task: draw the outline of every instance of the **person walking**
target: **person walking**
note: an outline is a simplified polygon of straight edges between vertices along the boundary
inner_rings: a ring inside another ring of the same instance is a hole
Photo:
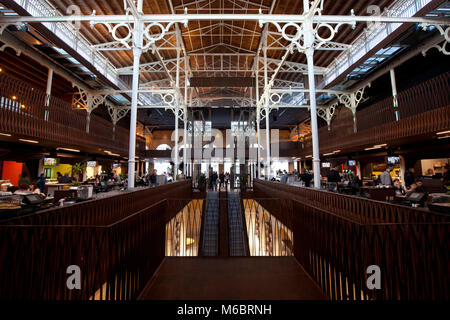
[[[393,169],[394,167],[391,165],[387,165],[386,170],[383,172],[381,174],[379,178],[380,178],[380,184],[386,186],[392,186],[392,178],[390,173]]]
[[[211,179],[212,187],[213,191],[216,191],[217,189],[217,183],[218,177],[217,172],[214,171],[212,175],[211,174]]]
[[[223,187],[225,182],[225,174],[222,172],[219,177],[220,182],[219,189]]]
[[[306,187],[310,187],[310,183],[312,179],[312,178],[311,174],[308,173],[306,169],[303,169],[301,174],[300,175],[300,179],[304,182],[305,186]]]
[[[327,187],[328,191],[338,192],[338,185],[341,181],[342,178],[341,177],[338,170],[339,170],[339,166],[335,166],[328,172],[327,177]]]

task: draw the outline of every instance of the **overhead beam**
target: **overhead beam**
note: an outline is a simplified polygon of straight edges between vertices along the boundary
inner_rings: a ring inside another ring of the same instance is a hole
[[[255,87],[255,77],[215,77],[211,78],[207,77],[192,77],[190,80],[190,86],[193,87]]]

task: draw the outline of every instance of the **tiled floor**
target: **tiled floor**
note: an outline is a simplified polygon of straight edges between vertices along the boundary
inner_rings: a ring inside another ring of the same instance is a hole
[[[210,257],[206,258],[192,257],[167,257],[147,285],[139,299],[146,300],[175,300],[179,299],[192,300],[229,300],[233,299],[248,300],[322,300],[326,298],[315,282],[311,279],[293,257]]]

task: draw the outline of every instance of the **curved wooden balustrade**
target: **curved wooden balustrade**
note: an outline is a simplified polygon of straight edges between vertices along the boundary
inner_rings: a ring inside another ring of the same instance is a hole
[[[56,207],[24,216],[13,218],[0,223],[7,225],[103,225],[110,224],[126,217],[155,203],[164,199],[186,199],[191,198],[192,189],[189,181],[180,181],[156,187],[143,188],[133,191],[125,191],[121,194],[96,200],[85,201],[62,207]]]
[[[294,254],[300,263],[318,283],[330,299],[340,300],[383,299],[448,299],[450,295],[450,255],[448,249],[448,235],[450,231],[450,216],[421,212],[417,209],[403,208],[389,204],[311,189],[288,186],[272,182],[254,181],[255,197],[265,196],[268,192],[272,197],[280,197],[284,201],[263,204],[270,212],[292,230],[294,235]],[[370,290],[367,286],[367,266],[378,265],[381,271],[381,290]]]
[[[167,199],[179,198],[190,199],[191,189],[190,181],[182,181],[158,187],[148,188],[104,199],[85,202],[66,207],[59,208],[12,220],[8,224],[0,225],[0,259],[2,263],[0,267],[0,299],[104,299],[119,300],[136,298],[163,259],[165,251],[165,233],[166,223],[178,213],[182,205],[178,200],[176,206],[170,206]],[[69,265],[78,265],[81,270],[81,290],[68,290],[66,285],[67,275],[66,270]]]
[[[398,107],[394,109],[392,97],[388,97],[368,107],[357,111],[357,133],[353,133],[353,120],[350,112],[340,114],[332,122],[330,131],[326,126],[319,129],[320,152],[325,153],[343,149],[387,143],[393,140],[407,137],[433,133],[450,129],[450,71],[439,76],[424,82],[421,84],[398,93]],[[300,149],[301,156],[311,155],[312,145],[311,139],[307,139],[304,144],[304,149]],[[399,121],[396,121],[396,110],[399,116]]]
[[[326,191],[288,185],[260,180],[254,180],[255,197],[262,198],[270,197],[284,199],[294,199],[307,204],[312,207],[325,210],[330,211],[334,214],[359,223],[418,223],[441,222],[450,222],[450,216],[438,213],[424,211],[424,210],[367,199],[355,196],[339,194]]]
[[[86,132],[87,117],[85,111],[74,109],[70,103],[52,96],[49,99],[49,108],[45,107],[47,99],[46,93],[0,73],[0,132],[9,133],[22,137],[48,141],[67,146],[87,147],[106,150],[124,155],[128,153],[129,131],[117,126],[113,135],[113,123],[91,113],[90,126],[90,133]],[[136,149],[138,155],[145,155],[145,141],[138,138]]]

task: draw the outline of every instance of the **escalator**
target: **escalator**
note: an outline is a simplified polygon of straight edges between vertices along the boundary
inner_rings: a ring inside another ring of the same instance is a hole
[[[250,256],[245,218],[242,208],[242,202],[238,193],[218,192],[208,192],[206,200],[206,204],[203,214],[199,252],[199,256]]]

